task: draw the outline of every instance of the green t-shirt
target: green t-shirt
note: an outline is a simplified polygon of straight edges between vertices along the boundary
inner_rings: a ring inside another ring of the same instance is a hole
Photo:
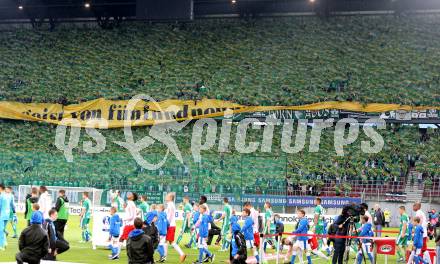
[[[15,212],[12,210],[10,210],[10,212],[9,219],[12,220],[14,216]]]
[[[83,218],[90,218],[91,214],[91,203],[90,198],[89,200],[88,198],[84,200],[82,204],[82,208],[84,209],[84,213]]]
[[[267,222],[269,221],[271,222],[270,227],[271,230],[274,230],[275,228],[275,224],[273,220],[272,222],[273,212],[271,209],[267,209],[265,212],[265,225],[264,227],[265,231],[269,231],[265,229],[267,228]]]
[[[223,225],[229,225],[230,223],[230,219],[232,211],[231,205],[227,204],[224,205],[224,210],[225,216],[223,220]]]
[[[60,208],[58,212],[58,219],[67,220],[69,215],[69,203],[66,203],[64,199],[60,197],[61,204]]]
[[[408,236],[409,234],[409,230],[408,226],[409,220],[409,216],[405,213],[401,215],[400,219],[400,223],[399,232],[401,233],[403,229],[403,226],[406,225],[406,232],[405,236]]]
[[[183,210],[184,214],[184,218],[187,219],[188,219],[188,216],[189,218],[191,211],[192,213],[192,207],[190,203],[185,203],[184,206]]]
[[[183,214],[184,220],[186,224],[186,225],[190,225],[191,223],[192,222],[190,217],[193,210],[193,209],[190,203],[185,203],[183,209]]]
[[[112,202],[112,206],[115,206],[116,207],[118,212],[123,212],[123,203],[120,201],[122,200],[121,197],[116,195],[116,196],[113,197]]]
[[[29,199],[26,199],[27,212],[26,217],[25,215],[26,220],[30,220],[33,212],[32,207],[33,204],[30,199],[32,198],[27,198]]]
[[[140,210],[141,210],[143,215],[144,215],[149,212],[149,205],[148,203],[144,201],[145,202],[141,202],[139,206],[138,206]]]
[[[116,199],[116,201],[118,212],[122,212],[124,211],[122,198],[118,196]]]
[[[317,215],[318,215],[318,221],[317,225],[319,226],[323,226],[324,225],[324,221],[323,217],[324,219],[325,210],[321,205],[317,205],[314,210],[314,214]]]

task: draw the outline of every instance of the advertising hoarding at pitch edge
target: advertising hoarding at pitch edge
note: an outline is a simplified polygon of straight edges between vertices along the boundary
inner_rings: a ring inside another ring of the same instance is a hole
[[[221,204],[224,197],[228,198],[230,204],[235,205],[242,205],[242,203],[247,201],[251,202],[254,206],[258,207],[263,206],[266,201],[270,202],[272,206],[307,207],[314,207],[315,197],[295,196],[272,195],[268,195],[242,194],[240,198],[240,194],[225,193],[221,194],[219,193],[217,194],[212,194],[206,195],[209,202],[209,204]],[[320,197],[322,200],[322,206],[328,208],[341,208],[349,204],[353,203],[358,204],[362,202],[362,199],[359,197]],[[198,201],[200,195],[196,194],[192,195],[188,194],[190,200]],[[179,196],[176,198],[176,202],[181,202],[183,197]]]
[[[296,222],[297,218],[296,214],[279,214],[282,222],[283,221],[284,224],[292,224]],[[100,213],[100,215],[108,215],[109,211],[110,211],[110,207],[93,207],[94,215],[94,217],[96,213]],[[79,206],[70,206],[69,210],[69,214],[72,215],[79,215],[81,211],[81,207]],[[181,210],[176,210],[176,220],[183,220],[183,211]],[[16,205],[16,211],[22,213],[24,212],[24,208],[23,203],[19,203],[17,204]],[[324,217],[327,221],[329,223],[333,222],[335,217],[335,215],[325,215]],[[314,221],[313,220],[313,215],[306,215],[310,222]],[[221,211],[215,211],[214,210],[213,215],[217,215],[221,213]],[[264,214],[260,215],[264,216]],[[241,216],[238,217],[241,218]]]
[[[94,250],[98,247],[104,247],[108,245],[109,229],[109,218],[110,220],[109,209],[111,208],[101,207],[98,211],[96,207],[92,218],[93,224],[93,232],[92,243]],[[281,219],[284,224],[292,224],[297,222],[297,218],[295,214],[279,214]],[[183,210],[176,210],[176,220],[183,220]],[[329,222],[333,222],[335,217],[334,215],[325,215],[324,218]],[[310,223],[313,221],[313,215],[306,215]],[[218,215],[222,211],[214,211],[212,215]],[[120,217],[124,217],[125,213],[118,213]],[[242,221],[241,216],[239,216],[240,221]]]
[[[384,255],[395,255],[396,251],[396,238],[390,238],[384,237],[386,238],[375,238],[375,242],[376,246],[377,254]]]
[[[251,202],[257,204],[263,204],[268,201],[274,206],[290,206],[313,207],[314,205],[315,197],[293,196],[281,196],[259,195],[248,195],[244,194],[242,200]],[[321,197],[322,201],[321,205],[324,207],[341,208],[348,204],[355,203],[357,204],[362,202],[361,198],[345,197]]]

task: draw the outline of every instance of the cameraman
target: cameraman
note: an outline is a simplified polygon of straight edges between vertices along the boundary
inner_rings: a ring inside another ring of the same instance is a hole
[[[336,236],[346,236],[348,235],[348,231],[350,219],[349,212],[348,212],[350,207],[348,206],[347,206],[342,209],[342,213],[336,218],[334,223],[332,224],[337,227]],[[346,247],[346,238],[335,238],[334,241],[334,254],[332,260],[332,264],[343,264],[343,260],[345,249],[346,251],[345,245]]]

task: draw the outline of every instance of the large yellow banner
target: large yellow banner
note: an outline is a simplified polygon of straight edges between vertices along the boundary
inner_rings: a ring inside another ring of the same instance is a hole
[[[140,126],[152,125],[158,122],[165,122],[171,120],[179,121],[212,117],[221,117],[227,114],[249,113],[281,110],[314,111],[332,109],[359,112],[379,113],[400,110],[408,111],[433,109],[440,110],[440,107],[422,106],[414,107],[406,105],[373,103],[369,104],[363,104],[356,102],[341,102],[333,101],[316,103],[297,106],[246,106],[227,101],[211,99],[205,99],[196,101],[190,100],[167,100],[156,102],[147,98],[143,100],[107,100],[102,98],[82,103],[64,106],[59,104],[6,102],[0,102],[0,118],[44,122],[55,124],[62,124],[85,127],[96,127],[96,120],[103,120],[107,123],[106,127],[111,128],[125,127],[123,125]],[[65,120],[74,120],[75,122],[66,123]]]

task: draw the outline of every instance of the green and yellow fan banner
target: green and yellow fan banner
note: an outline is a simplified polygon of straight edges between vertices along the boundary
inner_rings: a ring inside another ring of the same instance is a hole
[[[71,126],[92,127],[97,127],[97,119],[107,124],[101,128],[120,128],[126,125],[135,126],[147,126],[162,122],[173,120],[181,121],[190,119],[213,118],[227,116],[234,114],[263,112],[284,110],[305,111],[317,111],[329,109],[354,112],[375,113],[380,113],[400,110],[405,111],[440,110],[439,106],[413,106],[394,104],[382,104],[378,103],[364,104],[357,102],[341,102],[335,101],[321,102],[296,106],[247,106],[227,101],[213,99],[191,100],[177,100],[171,99],[158,102],[142,98],[146,100],[109,100],[102,98],[80,103],[69,105],[42,103],[27,103],[0,101],[0,118],[9,119],[44,122]]]

